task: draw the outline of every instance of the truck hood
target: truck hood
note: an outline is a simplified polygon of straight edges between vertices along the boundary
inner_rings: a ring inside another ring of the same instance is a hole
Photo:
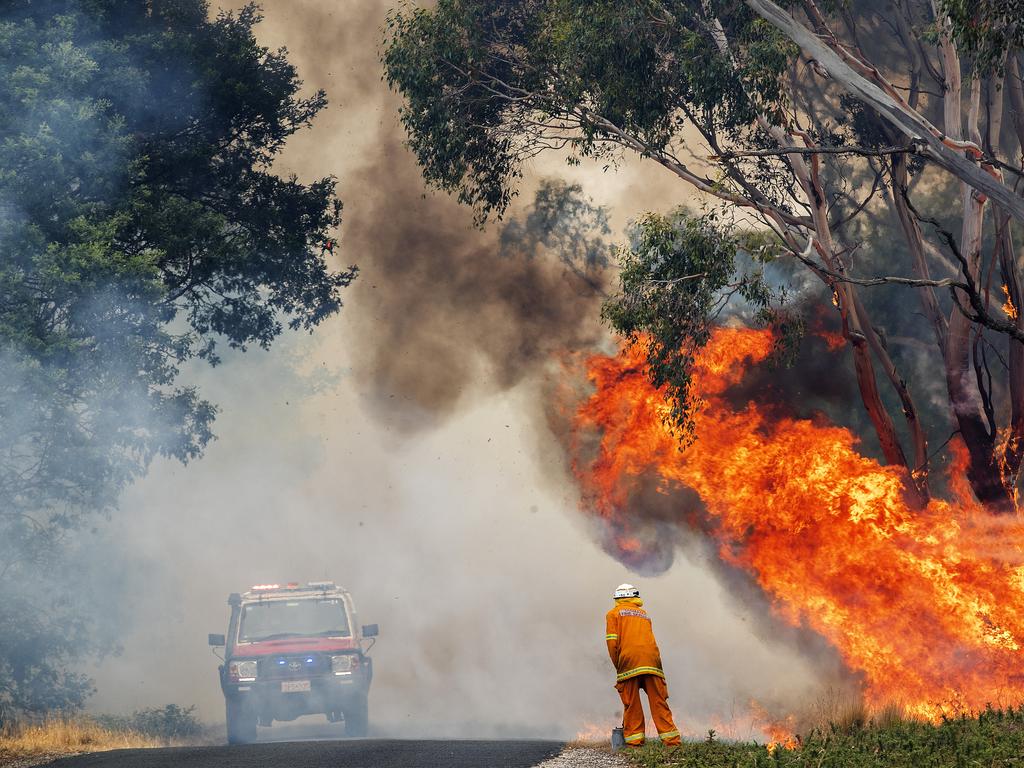
[[[354,638],[294,637],[280,639],[236,644],[232,655],[242,657],[262,656],[291,653],[340,651],[355,650],[359,647]]]

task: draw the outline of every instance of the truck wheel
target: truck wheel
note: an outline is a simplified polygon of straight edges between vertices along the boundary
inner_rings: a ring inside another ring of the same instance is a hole
[[[257,716],[251,707],[247,706],[242,702],[238,702],[227,699],[226,704],[226,714],[228,743],[232,745],[256,742],[257,732]]]
[[[369,718],[368,707],[368,700],[364,695],[344,709],[345,729],[345,733],[346,737],[366,737],[368,734]]]

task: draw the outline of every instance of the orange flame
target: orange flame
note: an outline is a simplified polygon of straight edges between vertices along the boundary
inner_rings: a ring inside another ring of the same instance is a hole
[[[813,629],[832,643],[849,669],[859,674],[868,707],[898,703],[907,715],[935,719],[950,711],[980,710],[987,704],[1016,704],[1024,699],[1024,522],[991,516],[972,499],[965,477],[966,449],[957,444],[949,474],[952,501],[933,500],[925,511],[915,511],[903,500],[901,471],[857,453],[857,439],[849,430],[816,420],[781,417],[754,402],[737,412],[723,397],[729,387],[741,381],[747,368],[767,358],[775,342],[770,331],[722,328],[699,355],[694,368],[694,385],[703,402],[695,416],[695,442],[684,451],[664,423],[666,397],[649,383],[641,350],[627,348],[618,357],[593,356],[587,370],[596,391],[576,409],[573,427],[574,469],[583,493],[583,503],[602,519],[614,546],[629,562],[637,511],[630,508],[630,495],[653,476],[663,491],[689,487],[700,497],[702,509],[678,508],[679,522],[698,519],[712,531],[724,561],[752,573],[783,621]],[[598,441],[592,457],[583,448]]]
[[[1012,300],[1012,299],[1008,285],[1002,285],[1002,289],[1006,298],[1001,308],[1010,320],[1016,321],[1018,317],[1018,311]]]
[[[829,351],[835,351],[843,347],[846,343],[846,339],[841,333],[827,330],[819,330],[814,334],[824,339]]]
[[[751,701],[749,706],[755,722],[760,728],[767,740],[766,745],[769,753],[780,747],[784,749],[795,749],[799,743],[794,733],[795,716],[790,715],[780,720],[771,717],[767,711],[755,701]]]
[[[574,740],[580,742],[594,743],[605,742],[610,742],[612,730],[615,726],[609,722],[607,723],[599,723],[587,721],[583,723],[577,732]]]

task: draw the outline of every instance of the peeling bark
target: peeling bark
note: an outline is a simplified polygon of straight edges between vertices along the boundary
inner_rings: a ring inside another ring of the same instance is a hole
[[[1013,504],[1005,486],[995,454],[995,434],[990,430],[971,357],[973,323],[954,306],[949,320],[946,352],[944,358],[947,387],[954,416],[969,455],[968,478],[977,498],[996,512],[1013,512]],[[981,246],[986,199],[967,183],[961,183],[962,217],[961,247],[965,260],[964,271],[969,273],[975,283],[980,280],[981,260]],[[962,126],[959,120],[960,93],[953,86],[959,83],[959,61],[946,34],[942,36],[940,44],[947,73],[955,69],[956,77],[947,81],[946,103],[955,102],[957,106],[945,108],[946,120],[955,121],[946,125],[947,134],[955,140],[960,138]],[[980,81],[972,78],[967,130],[970,138],[980,144]],[[964,292],[957,289],[962,302],[969,300]]]
[[[906,382],[899,373],[895,364],[871,323],[864,306],[857,291],[852,289],[850,293],[858,319],[859,325],[872,352],[878,360],[901,402],[902,411],[910,436],[913,449],[913,463],[908,463],[900,445],[899,452],[904,465],[908,467],[912,484],[916,492],[911,500],[913,504],[921,509],[929,499],[928,482],[929,462],[927,437],[918,418],[918,412]]]
[[[840,45],[835,51],[771,0],[744,0],[753,11],[779,29],[828,71],[829,75],[850,93],[870,106],[897,129],[922,146],[922,150],[937,164],[997,203],[1016,219],[1024,222],[1024,198],[1003,184],[997,171],[974,162],[962,153],[965,148],[978,160],[981,149],[953,141],[907,104],[892,85],[885,82],[875,69],[843,52]]]

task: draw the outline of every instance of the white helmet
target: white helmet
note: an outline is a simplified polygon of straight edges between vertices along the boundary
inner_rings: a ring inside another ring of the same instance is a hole
[[[620,585],[615,590],[614,595],[614,599],[639,597],[639,589],[629,583],[625,583]]]

